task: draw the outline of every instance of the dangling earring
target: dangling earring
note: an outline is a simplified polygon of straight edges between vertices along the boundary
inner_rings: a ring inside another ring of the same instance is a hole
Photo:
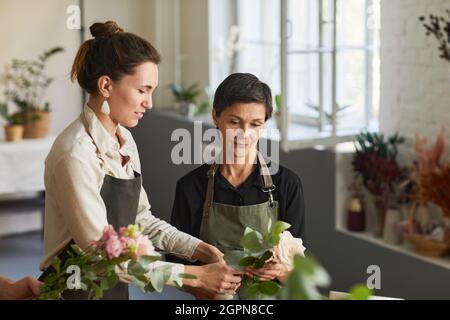
[[[101,107],[101,110],[100,110],[103,114],[108,115],[110,114],[110,107],[107,101],[108,100],[104,100],[104,101]]]

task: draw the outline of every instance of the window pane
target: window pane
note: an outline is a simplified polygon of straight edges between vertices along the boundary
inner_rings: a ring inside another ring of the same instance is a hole
[[[288,2],[288,17],[289,23],[288,30],[289,38],[288,42],[289,50],[294,50],[317,49],[319,46],[319,29],[318,25],[319,21],[319,0],[292,0]]]
[[[274,94],[280,91],[280,0],[237,0],[238,21],[238,25],[242,33],[242,48],[239,52],[238,57],[238,62],[236,71],[253,73],[272,88]]]
[[[337,11],[337,46],[364,46],[366,41],[366,0],[338,0]]]
[[[294,114],[311,117],[318,120],[318,114],[317,110],[319,103],[319,54],[297,54],[288,56],[288,102],[287,102],[289,111]]]
[[[366,88],[366,55],[365,51],[347,51],[343,52],[339,52],[337,56],[337,104],[338,108],[337,119],[337,124],[339,129],[342,129],[363,127],[365,124]]]

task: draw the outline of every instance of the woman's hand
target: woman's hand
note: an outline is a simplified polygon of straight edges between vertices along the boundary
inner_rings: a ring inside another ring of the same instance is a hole
[[[0,277],[0,300],[27,300],[32,299],[38,296],[43,283],[40,282],[29,276],[15,282],[6,278]]]
[[[223,258],[224,254],[218,249],[214,246],[202,241],[197,247],[192,256],[192,259],[201,261],[202,262],[207,264],[219,262],[223,264],[225,264],[225,262]]]
[[[185,273],[194,275],[197,279],[183,279],[183,284],[190,287],[202,289],[194,291],[201,292],[203,297],[214,297],[219,294],[230,294],[234,295],[239,287],[241,282],[241,276],[243,272],[234,269],[220,262],[200,266],[185,266]]]
[[[266,263],[262,268],[258,269],[247,267],[245,270],[247,276],[252,277],[256,276],[265,281],[277,279],[283,282],[286,280],[289,272],[288,268],[283,264],[275,260],[273,260]]]

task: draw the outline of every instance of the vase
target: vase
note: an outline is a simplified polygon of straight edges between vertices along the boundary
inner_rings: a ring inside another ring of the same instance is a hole
[[[390,244],[396,245],[400,245],[402,238],[400,233],[398,229],[398,224],[401,220],[401,210],[391,208],[386,211],[383,233],[383,240]]]
[[[349,211],[348,209],[347,216],[347,229],[350,231],[357,232],[361,232],[365,230],[365,213],[362,207],[361,200],[358,198],[353,198],[350,202]]]
[[[386,205],[382,198],[378,196],[374,196],[373,200],[374,208],[375,220],[375,224],[373,227],[373,235],[378,238],[381,238],[383,235],[386,213]]]

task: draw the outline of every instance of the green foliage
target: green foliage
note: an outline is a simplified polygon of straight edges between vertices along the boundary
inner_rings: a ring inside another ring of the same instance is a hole
[[[350,290],[350,295],[349,299],[352,300],[368,300],[372,294],[372,290],[367,287],[366,285],[362,284],[355,284]]]
[[[196,116],[207,113],[211,110],[212,104],[211,98],[207,88],[204,89],[205,93],[209,96],[209,100],[198,104],[198,98],[203,90],[199,88],[198,82],[188,87],[185,87],[180,84],[171,84],[171,90],[177,102],[187,103],[191,103],[195,105],[195,110],[193,115]]]
[[[273,226],[270,220],[264,235],[259,232],[248,227],[245,230],[240,242],[243,250],[233,250],[225,253],[224,258],[227,263],[232,267],[238,270],[243,270],[247,267],[258,269],[262,268],[268,260],[272,259],[273,253],[272,248],[279,244],[281,233],[288,229],[290,226],[289,224],[281,221],[276,221]],[[249,298],[268,295],[274,295],[280,287],[275,281],[267,281],[261,282],[260,280],[253,278],[247,278],[243,285],[244,295]]]
[[[4,118],[7,121],[8,125],[16,125],[23,124],[23,117],[20,115],[22,114],[17,113],[10,115],[8,112],[8,108],[6,103],[0,103],[0,116]]]
[[[398,146],[406,141],[406,140],[397,133],[395,135],[391,136],[385,141],[384,134],[372,133],[365,131],[359,134],[356,138],[356,148],[358,152],[367,153],[374,153],[383,158],[387,160],[395,160],[397,156],[398,152]]]
[[[185,102],[196,103],[197,98],[200,94],[201,93],[201,89],[199,89],[199,85],[196,83],[188,87],[184,87],[183,85],[179,84],[172,84],[171,87],[172,92],[178,102]]]
[[[281,94],[279,94],[275,96],[275,100],[276,112],[275,112],[276,114],[280,114],[281,110]]]
[[[278,296],[280,299],[291,300],[319,300],[324,299],[318,288],[328,286],[330,282],[330,277],[324,268],[318,264],[316,260],[311,256],[305,255],[307,256],[295,255],[293,263],[294,267],[280,292]]]
[[[4,92],[6,97],[17,105],[22,113],[29,111],[35,111],[42,110],[49,111],[50,107],[47,101],[43,107],[41,104],[42,99],[45,92],[54,79],[46,75],[45,70],[46,64],[51,57],[65,50],[61,47],[54,47],[43,53],[34,60],[25,60],[13,59],[9,70],[6,75],[7,88]]]
[[[336,103],[336,116],[337,118],[344,115],[343,112],[345,110],[351,107],[352,106],[348,104],[346,105],[342,105],[342,106],[338,103]],[[320,117],[320,108],[318,105],[310,103],[306,103],[306,106],[311,109],[315,111],[317,114],[317,119],[321,118]],[[332,121],[332,113],[325,110],[323,110],[326,121],[328,121],[330,124]]]

